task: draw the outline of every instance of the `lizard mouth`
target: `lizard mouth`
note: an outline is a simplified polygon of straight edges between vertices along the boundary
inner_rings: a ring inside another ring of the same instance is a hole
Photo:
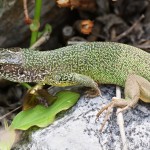
[[[33,69],[31,70],[30,68],[30,70],[23,67],[23,65],[19,64],[0,64],[0,77],[5,78],[11,81],[20,82],[37,82],[42,81],[44,77],[47,73],[43,70],[37,69]]]

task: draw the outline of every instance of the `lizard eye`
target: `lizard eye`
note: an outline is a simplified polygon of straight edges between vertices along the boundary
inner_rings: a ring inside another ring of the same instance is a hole
[[[24,69],[22,68],[18,70],[18,73],[21,75],[25,74],[24,73]]]
[[[0,71],[2,68],[2,64],[0,64]]]

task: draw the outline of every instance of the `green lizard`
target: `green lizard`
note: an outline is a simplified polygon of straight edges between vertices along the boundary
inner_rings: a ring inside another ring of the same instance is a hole
[[[61,48],[51,51],[41,52],[28,49],[15,49],[15,51],[10,49],[1,49],[0,54],[0,78],[7,79],[16,82],[38,82],[43,84],[47,84],[55,86],[65,86],[80,85],[92,88],[95,93],[90,94],[100,95],[100,91],[97,83],[104,84],[114,84],[125,87],[125,99],[117,99],[115,98],[98,113],[98,116],[105,110],[109,108],[116,107],[121,107],[122,111],[135,106],[140,98],[142,101],[150,103],[150,60],[150,54],[147,53],[137,48],[128,45],[110,42],[93,42],[87,43],[74,45]]]

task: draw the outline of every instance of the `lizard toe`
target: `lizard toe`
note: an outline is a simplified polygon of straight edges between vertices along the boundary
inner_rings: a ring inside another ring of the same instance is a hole
[[[106,110],[106,113],[100,129],[101,133],[106,123],[109,119],[113,108],[116,107],[122,108],[118,111],[117,110],[117,114],[120,112],[127,110],[132,107],[132,103],[131,102],[133,101],[128,101],[124,99],[119,99],[115,97],[113,97],[111,102],[107,104],[97,113],[96,117],[96,121],[97,121],[101,114]]]

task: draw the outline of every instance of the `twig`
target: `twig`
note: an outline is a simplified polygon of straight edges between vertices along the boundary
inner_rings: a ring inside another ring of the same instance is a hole
[[[134,45],[139,48],[144,49],[147,51],[150,51],[146,49],[150,49],[150,44],[143,44],[141,45]]]
[[[25,17],[25,22],[28,24],[30,24],[32,21],[29,16],[28,11],[27,4],[27,0],[23,0],[24,13]]]
[[[117,116],[117,122],[119,126],[121,137],[123,145],[123,150],[128,150],[126,137],[125,132],[124,125],[124,121],[122,112],[121,112],[118,111],[120,111],[120,108],[118,108],[117,111],[118,112],[120,112],[116,114],[118,115]],[[116,96],[117,98],[121,98],[121,90],[119,86],[116,86]]]
[[[38,39],[30,48],[36,48],[43,44],[45,42],[49,39],[50,35],[51,32],[47,32],[45,33],[41,36],[42,37]]]
[[[27,0],[23,0],[23,1],[24,12],[25,18],[29,18],[27,6]]]
[[[142,15],[141,16],[129,29],[128,29],[124,32],[122,33],[112,40],[112,41],[116,42],[114,41],[118,41],[129,34],[130,33],[131,33],[133,29],[137,26],[140,21],[141,23],[141,20],[146,16]]]
[[[21,108],[23,106],[20,106],[18,107],[4,115],[0,117],[0,121],[1,120],[8,116],[12,113]]]

